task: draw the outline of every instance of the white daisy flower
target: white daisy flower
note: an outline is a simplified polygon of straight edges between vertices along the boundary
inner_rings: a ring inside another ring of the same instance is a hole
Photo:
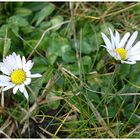
[[[134,45],[133,45],[137,37],[138,33],[136,30],[131,36],[130,38],[130,34],[128,31],[122,38],[121,40],[120,35],[116,30],[114,36],[113,33],[111,29],[109,29],[110,34],[111,38],[110,40],[104,33],[100,33],[102,34],[102,37],[105,43],[105,45],[101,45],[106,48],[110,55],[116,59],[116,60],[120,60],[122,62],[120,63],[135,64],[136,62],[136,61],[140,60],[140,41],[139,41]]]
[[[0,75],[0,86],[4,87],[3,90],[4,91],[8,90],[9,89],[13,88],[13,94],[16,94],[17,90],[18,90],[25,95],[24,96],[28,99],[28,94],[26,90],[25,86],[30,84],[31,82],[31,78],[39,77],[43,76],[39,74],[31,74],[31,72],[30,71],[33,66],[33,64],[30,60],[26,62],[26,60],[24,56],[23,55],[22,60],[20,56],[21,55],[16,55],[16,53],[12,53],[14,54],[8,56],[5,58],[4,58],[2,63],[0,63],[0,70],[2,71],[4,75]]]

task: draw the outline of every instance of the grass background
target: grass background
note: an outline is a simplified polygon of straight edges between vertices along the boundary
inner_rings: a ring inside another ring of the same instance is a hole
[[[132,33],[136,30],[140,32],[140,4],[137,2],[56,2],[52,3],[46,2],[0,2],[0,59],[13,52],[25,56],[28,60],[32,59],[34,63],[32,73],[41,73],[43,78],[34,79],[27,89],[30,97],[29,101],[19,92],[14,96],[11,89],[0,95],[1,99],[0,114],[0,137],[15,138],[140,138],[140,92],[140,61],[134,65],[122,64],[118,64],[107,52],[102,46],[104,43],[101,37],[101,31],[109,35],[108,28],[116,29],[123,35],[128,31]],[[140,33],[137,38],[140,38]]]

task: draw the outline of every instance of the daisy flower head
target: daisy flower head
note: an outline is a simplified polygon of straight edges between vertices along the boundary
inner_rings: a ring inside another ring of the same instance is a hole
[[[33,66],[34,63],[31,60],[27,61],[26,60],[24,56],[22,58],[14,52],[10,55],[3,59],[3,62],[0,63],[0,71],[2,71],[3,75],[0,75],[0,86],[4,87],[3,90],[4,91],[8,90],[9,89],[13,88],[13,94],[17,94],[15,93],[19,90],[22,94],[23,93],[26,98],[28,99],[28,94],[26,90],[25,86],[29,85],[31,82],[31,78],[41,77],[43,75],[37,74],[31,74],[31,72],[30,71]]]
[[[101,45],[106,48],[109,54],[117,60],[119,60],[122,62],[120,63],[135,64],[137,60],[138,62],[140,59],[140,41],[139,41],[136,43],[134,43],[137,37],[138,33],[136,30],[130,37],[130,33],[129,32],[125,33],[125,34],[121,39],[119,32],[117,31],[116,30],[114,35],[112,31],[109,27],[110,36],[110,40],[104,33],[101,33],[103,39],[105,43],[105,45]]]

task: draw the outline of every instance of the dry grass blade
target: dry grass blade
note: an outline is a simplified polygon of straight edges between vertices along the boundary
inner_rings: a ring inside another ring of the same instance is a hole
[[[133,134],[136,130],[140,130],[140,124],[138,124],[133,130],[123,137],[125,137],[126,138],[132,136],[130,135],[134,135]]]
[[[52,137],[54,137],[54,135],[48,131],[43,128],[39,126],[40,129],[47,134]],[[55,138],[60,138],[56,136],[55,136]]]
[[[9,117],[5,122],[0,128],[1,131],[5,130],[12,122]]]
[[[115,15],[123,12],[136,6],[140,4],[140,2],[139,2],[135,4],[131,4],[133,5],[127,7],[123,9],[109,14],[106,15],[105,14],[103,18],[110,16],[115,16]]]
[[[3,134],[6,138],[10,138],[6,133],[1,130],[0,129],[0,134]]]
[[[12,133],[14,133],[15,129],[15,124],[13,122],[9,128],[8,127],[9,131],[7,133],[9,137],[10,135],[11,137]]]

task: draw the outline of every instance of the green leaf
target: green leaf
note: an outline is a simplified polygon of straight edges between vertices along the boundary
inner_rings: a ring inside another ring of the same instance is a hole
[[[78,64],[76,63],[72,64],[71,63],[68,67],[71,72],[75,75],[79,75],[79,71]],[[67,66],[66,67],[67,69]]]
[[[116,109],[115,105],[111,105],[113,106],[109,106],[107,107],[108,115],[109,118],[113,118],[116,114],[117,113],[117,109]],[[107,113],[105,109],[101,109],[102,115],[105,117],[107,117]]]
[[[34,27],[29,25],[28,26],[22,27],[21,30],[24,34],[28,34],[33,32],[34,31]]]
[[[49,92],[46,97],[46,100],[48,100],[47,106],[51,109],[53,109],[53,110],[58,108],[60,104],[60,100],[63,98],[56,95],[56,93],[50,92]]]
[[[52,36],[47,37],[45,41],[44,40],[45,44],[44,42],[45,45],[43,45],[44,50],[46,50],[46,55],[50,64],[54,64],[58,56],[62,57],[67,61],[64,56],[67,51],[71,50],[71,47],[69,41],[68,42],[67,38],[65,38],[56,33],[52,34],[50,35]]]
[[[33,20],[33,21],[37,21],[36,22],[35,26],[37,26],[47,17],[53,12],[55,8],[53,4],[48,4],[47,6],[42,9],[40,9],[42,10],[38,12],[35,16]]]
[[[52,18],[50,22],[51,22],[52,26],[55,26],[60,24],[64,21],[63,17],[59,15],[60,16],[56,16]],[[57,28],[53,29],[53,31],[57,31],[62,25],[58,26]]]
[[[12,26],[10,27],[13,28],[13,26],[24,27],[28,25],[28,23],[26,19],[20,16],[16,15],[13,16],[8,19],[8,24]]]
[[[98,94],[96,93],[91,92],[87,92],[87,95],[90,100],[98,104],[100,102],[100,98]]]
[[[26,8],[20,7],[21,8],[16,8],[15,10],[15,14],[21,16],[28,16],[32,14],[32,11],[31,10]]]
[[[33,60],[35,66],[32,68],[33,73],[39,73],[37,72],[41,73],[45,72],[48,68],[47,65],[48,61],[47,63],[47,58],[45,57],[38,57],[36,56]]]
[[[83,56],[81,60],[81,64],[83,65],[84,69],[85,72],[89,72],[90,68],[92,64],[92,60],[90,56]]]
[[[71,51],[71,46],[67,45],[65,45],[61,48],[62,56],[62,60],[63,58],[64,62],[69,63],[75,62],[76,60],[76,55],[74,51],[72,49]]]
[[[82,42],[78,41],[79,43],[78,42],[79,46],[78,44],[78,50],[83,54],[90,54],[92,50],[92,48],[90,44],[85,40],[80,41]]]
[[[123,111],[123,115],[128,118],[129,118],[134,110],[135,107],[133,103],[129,104],[128,104],[124,107]]]
[[[33,12],[40,11],[41,10],[49,4],[50,3],[42,2],[30,2],[32,3],[26,2],[28,3],[24,3],[24,7],[31,10]]]
[[[50,27],[51,27],[51,22],[49,20],[48,22],[44,21],[40,23],[40,28],[42,29],[46,29]]]
[[[130,67],[131,65],[126,64],[122,64],[121,66],[120,64],[119,73],[122,78],[123,78],[129,74],[130,72]]]

